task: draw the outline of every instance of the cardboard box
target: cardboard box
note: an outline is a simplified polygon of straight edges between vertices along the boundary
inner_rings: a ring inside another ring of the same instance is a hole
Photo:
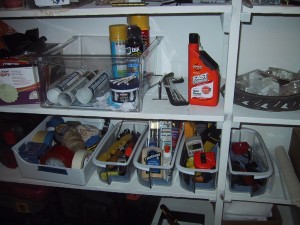
[[[272,216],[267,218],[268,219],[264,221],[246,220],[224,220],[222,221],[222,225],[259,225],[282,225],[282,218],[280,213],[277,207],[275,205],[272,210]]]
[[[292,135],[289,150],[289,156],[293,166],[296,174],[299,180],[300,180],[300,165],[299,161],[300,157],[300,149],[299,151],[300,143],[300,128],[294,128],[292,132]]]
[[[36,81],[34,73],[34,68],[30,65],[23,65],[21,66],[8,66],[0,68],[0,105],[7,105],[30,104],[34,104],[39,103],[37,88],[38,88],[38,84]]]

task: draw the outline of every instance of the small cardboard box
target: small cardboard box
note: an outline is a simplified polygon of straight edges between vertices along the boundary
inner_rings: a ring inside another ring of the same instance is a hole
[[[296,174],[299,180],[300,180],[300,166],[299,162],[300,156],[300,149],[299,151],[300,143],[300,128],[294,128],[292,132],[292,135],[289,150],[289,156],[293,166]]]
[[[0,67],[0,105],[7,105],[30,104],[35,104],[39,103],[37,88],[38,88],[38,84],[36,81],[34,74],[34,68],[30,65],[22,65],[20,66],[10,66]]]

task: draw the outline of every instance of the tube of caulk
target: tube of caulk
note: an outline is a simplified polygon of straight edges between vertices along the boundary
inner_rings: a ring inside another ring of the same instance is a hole
[[[70,106],[77,99],[76,96],[76,92],[83,87],[92,79],[97,75],[95,74],[97,73],[88,71],[88,72],[85,73],[81,79],[76,82],[66,90],[60,94],[59,93],[58,101],[60,105],[65,106]]]
[[[77,91],[76,96],[79,102],[83,104],[87,104],[88,103],[92,100],[94,96],[101,96],[101,91],[103,95],[109,87],[109,80],[112,76],[112,72],[111,69],[106,68],[100,72],[82,88]]]
[[[46,94],[48,100],[53,103],[56,104],[58,103],[58,96],[64,91],[70,87],[73,83],[77,81],[83,76],[86,71],[82,69],[79,69],[66,76],[64,76],[60,79],[52,84]]]

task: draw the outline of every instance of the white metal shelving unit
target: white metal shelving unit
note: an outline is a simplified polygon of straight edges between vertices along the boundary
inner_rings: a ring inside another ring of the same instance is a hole
[[[218,188],[214,191],[197,191],[193,193],[188,192],[181,188],[177,171],[175,171],[174,183],[172,188],[164,187],[150,189],[140,186],[136,177],[129,184],[121,184],[113,183],[109,186],[100,182],[96,174],[93,175],[87,185],[83,186],[70,185],[23,178],[18,169],[11,170],[0,164],[0,180],[14,182],[92,190],[115,192],[145,194],[172,197],[203,199],[215,202],[215,225],[220,225],[222,220],[223,205],[224,201],[230,201],[234,200],[243,201],[264,202],[290,205],[291,201],[286,193],[286,188],[283,183],[278,169],[274,181],[274,188],[262,196],[254,197],[238,193],[233,193],[229,191],[226,178],[228,154],[231,128],[237,125],[250,124],[263,124],[277,126],[282,125],[295,126],[300,126],[300,112],[272,113],[246,109],[233,104],[235,76],[238,70],[241,22],[249,22],[252,15],[287,15],[300,16],[300,7],[284,6],[255,6],[251,9],[241,5],[241,0],[232,0],[231,4],[218,5],[214,4],[184,4],[180,6],[164,6],[152,5],[145,7],[105,7],[95,6],[94,3],[75,9],[58,8],[54,9],[26,9],[15,11],[0,10],[0,19],[11,21],[19,21],[36,19],[40,20],[49,19],[67,20],[88,18],[117,17],[125,17],[130,14],[147,14],[151,16],[162,16],[166,18],[179,18],[189,16],[195,16],[200,17],[208,15],[221,18],[223,49],[216,49],[223,53],[219,63],[222,64],[222,77],[225,81],[227,91],[225,97],[220,97],[220,104],[215,108],[191,106],[177,107],[162,103],[158,106],[157,101],[151,100],[157,96],[156,91],[146,95],[144,101],[143,111],[138,113],[125,113],[106,111],[67,109],[43,108],[38,105],[19,105],[7,107],[1,106],[0,112],[11,113],[19,113],[99,117],[134,119],[163,119],[202,121],[217,121],[222,129],[221,151],[218,180]],[[179,90],[186,92],[184,85]],[[193,26],[187,30],[193,32]]]

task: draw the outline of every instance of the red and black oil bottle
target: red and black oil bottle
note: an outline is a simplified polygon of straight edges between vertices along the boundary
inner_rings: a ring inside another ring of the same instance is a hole
[[[193,105],[210,106],[217,106],[218,102],[219,102],[220,84],[219,65],[203,50],[199,50],[199,34],[195,33],[189,33],[188,56],[188,95],[189,103]]]

